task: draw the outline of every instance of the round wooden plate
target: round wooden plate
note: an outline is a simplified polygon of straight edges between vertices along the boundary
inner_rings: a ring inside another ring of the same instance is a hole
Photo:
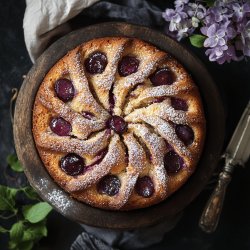
[[[21,162],[24,167],[25,173],[31,185],[45,201],[49,202],[56,210],[65,216],[75,221],[93,226],[117,229],[131,229],[155,224],[164,219],[170,218],[185,208],[201,191],[211,176],[220,156],[224,139],[224,127],[225,123],[223,106],[217,89],[211,77],[201,61],[178,43],[165,35],[148,28],[124,23],[105,23],[87,27],[73,32],[58,40],[43,53],[29,72],[21,87],[16,104],[14,120],[14,137],[17,154]],[[70,50],[82,43],[95,38],[107,36],[119,36],[136,37],[151,43],[157,47],[172,54],[178,60],[183,64],[194,79],[199,88],[203,101],[207,123],[207,135],[204,150],[196,171],[182,188],[165,201],[152,207],[127,212],[107,211],[92,207],[73,199],[63,190],[56,184],[47,172],[41,161],[35,146],[32,131],[32,109],[35,97],[40,84],[46,74],[53,65]]]

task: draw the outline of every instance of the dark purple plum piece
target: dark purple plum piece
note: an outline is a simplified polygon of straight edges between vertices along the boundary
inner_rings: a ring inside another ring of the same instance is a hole
[[[118,71],[120,75],[124,77],[132,74],[133,73],[137,72],[139,64],[139,60],[135,57],[131,56],[124,56],[120,61],[118,64]]]
[[[187,125],[182,125],[180,124],[175,126],[175,131],[179,139],[187,146],[193,143],[194,137],[194,133],[192,129],[192,128]]]
[[[111,116],[108,120],[107,123],[107,127],[110,128],[116,132],[116,133],[121,134],[127,130],[127,124],[123,118],[119,116],[113,115],[115,116]]]
[[[82,113],[83,117],[89,120],[91,120],[94,116],[94,114],[90,112],[86,111],[83,111]]]
[[[109,91],[109,111],[112,115],[115,104],[115,97],[113,92],[114,84],[115,83],[113,83],[110,90]]]
[[[164,164],[165,168],[167,171],[167,173],[176,173],[185,166],[183,159],[174,151],[169,151],[169,152],[165,154],[164,159]]]
[[[55,83],[55,90],[57,97],[63,101],[63,102],[67,102],[72,100],[73,99],[75,94],[75,90],[71,80],[64,78],[60,78],[62,79],[58,79]]]
[[[113,196],[117,194],[118,193],[121,186],[121,183],[118,177],[114,175],[107,175],[102,178],[97,185],[97,189],[98,193],[103,194],[110,195],[108,196]]]
[[[95,159],[93,163],[85,167],[85,171],[86,171],[96,165],[101,163],[104,158],[106,155],[108,151],[108,149],[104,149],[104,150],[99,151],[95,157]]]
[[[154,103],[159,103],[163,102],[166,98],[167,97],[157,97],[151,102]]]
[[[145,177],[138,178],[138,179],[135,186],[135,190],[137,194],[145,198],[148,198],[152,196],[155,190],[154,189],[154,185],[152,179],[148,176],[143,176]]]
[[[62,158],[61,157],[60,165],[61,169],[67,174],[73,176],[79,175],[83,170],[85,165],[84,164],[83,158],[78,155],[74,153],[70,153],[68,154]]]
[[[108,63],[106,55],[103,53],[98,51],[93,53],[85,60],[84,64],[86,69],[88,73],[93,74],[98,74],[102,73],[105,69]]]
[[[169,151],[173,150],[173,147],[169,144],[167,140],[163,140],[165,141],[166,149]]]
[[[181,110],[186,111],[188,110],[188,106],[186,101],[182,99],[173,97],[171,99],[171,106],[176,110]]]
[[[68,136],[72,130],[71,124],[62,118],[60,117],[55,117],[57,118],[53,118],[50,123],[50,127],[52,131],[53,132],[58,135],[61,136]]]
[[[169,85],[173,84],[175,80],[175,76],[174,76],[173,72],[166,68],[161,68],[163,69],[159,69],[152,74],[149,78],[153,85],[158,86],[165,85]]]

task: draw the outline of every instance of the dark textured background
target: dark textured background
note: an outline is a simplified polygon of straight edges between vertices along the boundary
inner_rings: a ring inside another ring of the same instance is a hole
[[[249,161],[245,169],[240,168],[235,171],[233,179],[228,189],[223,212],[217,231],[210,235],[203,233],[198,226],[198,221],[203,207],[211,191],[208,189],[204,190],[198,198],[184,211],[184,215],[175,229],[166,235],[162,243],[146,250],[160,249],[168,249],[173,250],[182,249],[203,250],[236,249],[250,249],[250,198],[249,194],[250,188],[250,164]],[[0,31],[1,35],[0,42],[0,184],[17,185],[25,182],[24,176],[18,175],[13,178],[6,178],[6,169],[7,165],[5,159],[8,154],[14,152],[12,129],[9,113],[9,104],[12,88],[20,88],[23,79],[22,76],[26,74],[32,65],[27,53],[24,42],[22,23],[25,7],[25,1],[3,0],[0,4]],[[233,63],[220,66],[215,63],[210,63],[205,56],[203,50],[193,48],[189,43],[184,41],[183,43],[193,51],[207,66],[220,90],[221,95],[223,99],[227,117],[226,124],[226,131],[225,146],[228,141],[250,97],[250,62]],[[54,212],[49,216],[48,223],[48,227],[49,233],[48,237],[40,242],[38,249],[43,249],[64,250],[68,249],[74,239],[82,230],[79,225],[64,218],[59,214]],[[110,19],[106,17],[108,11],[104,12],[104,18],[88,16],[94,13],[89,9],[71,22],[74,27],[79,27],[98,22],[110,20],[123,20],[114,16]],[[169,0],[167,5],[163,0],[155,0],[154,3],[163,10],[171,4]],[[6,237],[0,234],[0,250],[6,250]],[[6,225],[0,219],[0,225]],[[216,137],[213,142],[216,143]]]

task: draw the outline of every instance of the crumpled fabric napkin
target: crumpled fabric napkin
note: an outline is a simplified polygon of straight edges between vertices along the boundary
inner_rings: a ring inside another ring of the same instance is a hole
[[[105,1],[97,2],[100,0],[26,0],[26,9],[23,22],[24,36],[27,49],[32,62],[34,63],[36,60],[42,53],[53,41],[75,29],[83,27],[88,25],[105,21],[121,21],[148,26],[156,28],[162,27],[163,23],[162,14],[161,10],[149,1],[141,0],[135,0]]]
[[[68,1],[60,0],[26,0],[26,8],[23,23],[24,35],[26,46],[32,62],[34,62],[48,46],[51,39],[56,36],[65,34],[70,31],[70,27],[65,23],[70,19],[77,15],[85,8],[89,6],[98,1],[99,0],[66,0]]]
[[[163,29],[164,22],[162,18],[162,10],[155,6],[156,0],[122,0],[118,1],[114,0],[105,1],[91,0],[26,0],[27,5],[24,18],[23,26],[26,46],[32,61],[34,62],[50,44],[58,38],[75,29],[80,28],[92,24],[108,21],[121,21],[148,26],[158,29]],[[170,231],[176,224],[179,220],[181,215],[179,214],[174,217],[151,227],[129,231],[123,231],[103,229],[82,225],[83,231],[76,239],[71,246],[71,250],[100,250],[135,249],[144,248],[157,243],[162,240],[166,232]]]
[[[78,236],[72,245],[70,249],[71,250],[83,250],[81,249],[88,250],[119,250],[109,246],[108,244],[99,239],[93,235],[89,233],[84,232]]]
[[[179,213],[171,218],[162,221],[158,224],[150,226],[145,228],[141,228],[133,230],[115,230],[98,228],[85,225],[82,225],[83,229],[83,233],[79,235],[71,246],[71,250],[117,250],[121,249],[125,250],[142,249],[153,245],[158,243],[162,241],[165,234],[174,228],[180,219],[183,213]]]

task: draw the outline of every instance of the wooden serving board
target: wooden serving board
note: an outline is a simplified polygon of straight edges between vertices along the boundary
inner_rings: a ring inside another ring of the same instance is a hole
[[[118,229],[132,229],[155,224],[165,219],[170,218],[185,208],[202,190],[211,176],[220,156],[223,144],[224,138],[225,117],[222,102],[216,86],[208,72],[201,61],[178,43],[163,34],[148,28],[124,23],[103,23],[84,28],[73,32],[58,40],[43,53],[29,72],[21,87],[16,104],[14,119],[14,137],[17,154],[24,168],[26,176],[33,187],[43,199],[51,204],[58,212],[71,219],[78,222],[98,227]],[[203,153],[195,172],[184,186],[169,198],[160,204],[147,208],[127,212],[107,211],[92,207],[73,199],[55,183],[46,170],[41,161],[35,146],[32,131],[32,108],[37,91],[45,75],[54,64],[70,50],[82,43],[92,39],[106,36],[120,36],[135,37],[146,41],[171,54],[185,66],[192,76],[200,91],[203,101],[207,123],[207,133],[205,145]]]

